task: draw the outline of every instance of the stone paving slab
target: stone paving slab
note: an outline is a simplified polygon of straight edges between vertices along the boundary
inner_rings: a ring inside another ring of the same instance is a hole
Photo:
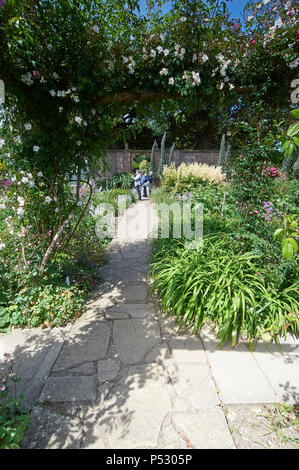
[[[288,335],[286,340],[282,342],[281,346],[276,344],[264,345],[262,342],[257,345],[255,350],[252,354],[256,362],[271,385],[277,396],[277,401],[282,401],[293,404],[299,404],[299,338],[295,339],[290,335]]]
[[[105,402],[106,413],[101,417],[99,414],[89,411],[89,415],[93,415],[93,419],[88,419],[85,425],[82,448],[101,448],[105,439],[107,448],[114,449],[120,449],[153,448],[157,446],[162,422],[171,405],[169,396],[165,385],[166,381],[164,369],[156,365],[148,365],[146,366],[136,366],[130,367],[127,378],[120,384],[113,389],[112,397]]]
[[[112,268],[108,267],[104,267],[106,268],[101,268],[99,271],[100,276],[105,280],[120,281],[124,280],[137,281],[145,281],[146,279],[146,273],[141,272],[137,269],[135,270],[131,268],[125,268],[116,270]]]
[[[207,409],[219,405],[220,403],[212,377],[208,366],[198,365],[181,365],[173,365],[168,368],[168,372],[175,391],[178,396],[186,400],[196,409]]]
[[[99,382],[103,382],[110,381],[116,378],[120,370],[121,366],[121,364],[119,360],[113,359],[106,359],[108,360],[104,360],[98,361],[98,378]]]
[[[175,413],[172,420],[176,430],[180,430],[185,436],[186,440],[190,442],[190,446],[195,449],[234,449],[235,446],[227,425],[223,412],[220,407],[216,407],[189,413]]]
[[[49,377],[46,383],[40,398],[40,402],[77,402],[94,401],[96,398],[95,378],[91,376],[75,376],[73,377]]]
[[[161,342],[160,329],[157,322],[140,319],[131,319],[126,321],[116,320],[114,324],[113,334],[115,347],[118,351],[120,360],[126,364],[132,364],[137,363],[143,360],[146,354],[152,347]]]
[[[41,393],[44,382],[51,371],[58,355],[63,345],[63,342],[71,327],[66,328],[42,329],[43,328],[25,329],[17,329],[8,334],[0,334],[0,361],[3,360],[3,353],[10,353],[13,357],[15,366],[14,371],[17,377],[21,378],[20,382],[16,384],[16,393],[24,395],[23,406],[30,410]]]
[[[178,333],[176,336],[171,338],[169,342],[169,346],[173,356],[174,360],[178,363],[196,363],[198,364],[207,365],[207,357],[201,340],[199,336],[187,336],[186,334]]]
[[[124,313],[128,315],[132,318],[150,318],[156,316],[156,312],[155,308],[152,304],[148,303],[121,303],[110,308],[106,314],[107,317],[111,314]]]
[[[76,367],[68,369],[61,371],[53,371],[51,375],[56,376],[79,376],[90,375],[94,375],[96,372],[93,362],[87,362]]]
[[[220,396],[224,404],[239,404],[246,403],[250,404],[257,403],[272,403],[277,401],[278,399],[273,389],[251,354],[245,344],[240,344],[236,349],[232,349],[230,345],[226,345],[220,350],[219,343],[211,333],[204,331],[200,334],[207,353],[208,360],[211,366],[212,374],[220,391]]]
[[[56,413],[41,406],[37,406],[33,408],[31,415],[28,429],[21,444],[21,448],[26,449],[80,449],[80,447],[82,436],[82,426],[79,419],[61,415]]]
[[[72,328],[65,342],[53,369],[55,371],[57,371],[71,368],[81,364],[83,362],[94,361],[104,359],[107,352],[111,334],[110,328],[106,322],[92,320],[88,322],[77,322]]]

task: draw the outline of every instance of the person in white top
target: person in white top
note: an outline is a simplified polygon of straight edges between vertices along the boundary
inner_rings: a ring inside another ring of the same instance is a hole
[[[141,194],[140,190],[141,184],[141,174],[140,170],[137,169],[136,172],[136,176],[131,175],[134,180],[134,184],[138,195],[138,199],[141,200]]]

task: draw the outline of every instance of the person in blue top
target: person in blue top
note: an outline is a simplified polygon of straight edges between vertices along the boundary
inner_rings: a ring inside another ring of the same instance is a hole
[[[141,174],[140,170],[137,169],[136,171],[136,175],[134,176],[132,175],[133,180],[134,178],[134,185],[136,189],[138,195],[138,199],[141,200],[141,190],[140,192],[141,186]]]
[[[141,173],[141,182],[140,180],[142,190],[143,192],[143,197],[147,197],[147,189],[146,187],[148,179],[147,181],[147,175],[142,172]]]

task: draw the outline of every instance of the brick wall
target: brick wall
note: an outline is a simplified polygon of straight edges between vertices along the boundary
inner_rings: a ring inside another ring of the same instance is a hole
[[[131,172],[133,169],[133,159],[139,155],[147,155],[150,159],[151,155],[151,150],[107,150],[106,161],[109,166],[110,170],[105,173],[105,177],[112,177],[115,173],[126,172]],[[211,165],[217,165],[219,154],[219,150],[175,150],[173,156],[173,160],[177,166],[183,163],[194,163],[192,162],[205,163]],[[158,167],[160,159],[160,150],[158,149],[155,153],[156,166]],[[167,159],[169,154],[167,151]]]

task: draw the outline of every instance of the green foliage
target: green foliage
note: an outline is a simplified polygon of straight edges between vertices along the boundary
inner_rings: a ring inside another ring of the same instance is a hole
[[[143,160],[140,164],[139,168],[143,173],[147,173],[148,171],[148,164],[147,160]]]
[[[185,239],[172,238],[172,231],[169,239],[158,239],[155,243],[151,269],[151,275],[153,279],[153,290],[158,292],[162,311],[176,316],[178,324],[192,326],[194,332],[199,331],[204,324],[216,326],[221,345],[230,339],[235,346],[239,340],[247,340],[252,346],[257,339],[277,340],[288,332],[298,335],[299,329],[298,313],[299,301],[298,293],[299,265],[299,258],[294,256],[291,260],[281,258],[281,245],[273,240],[273,232],[282,224],[282,207],[286,200],[291,208],[296,209],[298,194],[298,182],[264,175],[260,177],[260,171],[251,160],[236,159],[235,174],[231,184],[213,184],[207,181],[195,187],[190,183],[184,187],[184,194],[171,194],[169,189],[163,187],[154,193],[156,203],[166,202],[171,204],[175,200],[184,200],[192,205],[199,202],[203,203],[203,225],[204,235],[203,246],[196,250],[187,250],[184,245]],[[245,188],[246,183],[251,185],[250,191],[244,195],[244,206],[241,202],[243,194],[236,190],[238,173]],[[298,217],[293,217],[292,240],[297,236]],[[246,172],[252,167],[253,175]],[[175,186],[175,181],[171,181],[170,185]],[[264,187],[269,178],[271,182]],[[270,199],[263,198],[270,195]]]
[[[221,236],[210,235],[205,237],[203,247],[197,250],[185,250],[181,240],[162,241],[158,242],[153,258],[151,273],[153,277],[153,290],[158,290],[162,311],[169,312],[175,315],[180,326],[192,324],[194,332],[199,331],[205,323],[216,325],[221,345],[231,338],[233,346],[237,344],[239,336],[243,335],[250,342],[263,337],[268,333],[274,339],[279,333],[284,334],[288,331],[299,334],[299,321],[294,312],[298,311],[299,303],[297,292],[299,286],[298,279],[293,279],[292,283],[282,291],[278,290],[258,264],[258,256],[250,253],[235,253],[230,236]]]
[[[298,152],[299,146],[299,108],[291,111],[292,115],[297,121],[289,125],[287,129],[285,129],[285,122],[284,120],[278,123],[275,119],[274,124],[276,128],[276,134],[270,133],[267,142],[269,145],[273,145],[275,143],[280,145],[286,159],[287,160],[291,159],[294,152]]]
[[[299,234],[299,221],[298,217],[292,216],[288,216],[284,213],[284,222],[283,227],[276,230],[274,234],[274,239],[275,241],[278,237],[281,241],[282,255],[285,260],[291,260],[296,253],[298,253],[298,249],[299,245],[298,246]]]
[[[164,167],[162,179],[162,188],[166,191],[170,191],[175,194],[179,193],[188,192],[196,188],[207,185],[208,183],[215,184],[220,184],[224,179],[224,178],[219,167],[210,166],[205,164],[191,163],[193,164],[182,164],[177,167],[173,164],[169,166]]]
[[[33,253],[26,258],[30,264],[24,266],[21,250],[15,251],[9,241],[1,251],[0,268],[0,330],[4,331],[12,327],[35,327],[41,325],[50,327],[63,326],[77,318],[82,313],[84,301],[87,293],[93,285],[97,278],[97,268],[105,261],[105,240],[99,240],[95,234],[95,220],[88,214],[83,220],[78,230],[71,239],[68,246],[58,253],[45,269],[44,276],[40,279],[38,267],[40,260],[37,253]]]
[[[132,186],[132,182],[131,173],[127,172],[123,172],[121,173],[117,173],[111,178],[104,179],[96,182],[98,188],[102,187],[102,188],[106,190],[120,188],[118,189],[129,190]]]
[[[158,168],[158,175],[161,177],[163,173],[164,166],[166,165],[166,150],[165,146],[166,142],[166,132],[164,132],[161,143],[161,149],[160,160]]]
[[[4,355],[5,359],[4,366],[2,363],[3,371],[0,375],[0,449],[18,449],[29,422],[30,416],[28,412],[22,407],[21,402],[23,398],[21,394],[18,398],[11,395],[9,388],[13,383],[13,388],[15,388],[15,383],[19,381],[13,372],[13,360],[8,355]]]

